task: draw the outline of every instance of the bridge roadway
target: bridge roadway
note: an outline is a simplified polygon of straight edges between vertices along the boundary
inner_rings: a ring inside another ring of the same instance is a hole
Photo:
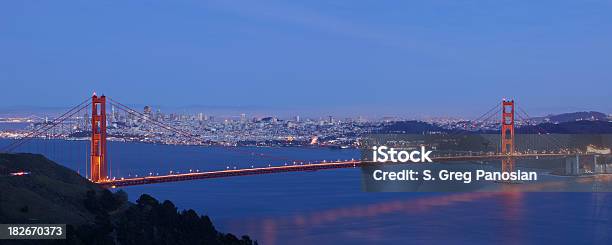
[[[347,160],[349,161],[324,162],[305,164],[251,168],[237,169],[219,170],[203,172],[195,172],[179,174],[174,174],[158,176],[149,176],[104,180],[96,183],[108,188],[159,183],[214,178],[251,175],[279,173],[287,172],[312,171],[329,169],[350,168],[360,167],[365,164],[370,162],[363,162],[359,160]],[[441,162],[475,161],[482,160],[497,160],[510,157],[515,158],[564,157],[575,156],[575,154],[559,153],[550,153],[548,154],[529,154],[501,155],[454,156],[438,157],[431,158],[434,163]],[[580,156],[590,155],[592,154],[580,154]]]

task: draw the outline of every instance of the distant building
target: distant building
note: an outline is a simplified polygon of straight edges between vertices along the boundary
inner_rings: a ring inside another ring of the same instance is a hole
[[[157,121],[163,121],[164,117],[164,116],[161,112],[159,108],[156,112],[156,113],[155,117]]]
[[[149,106],[145,106],[143,110],[144,114],[150,116],[152,111],[152,108]]]
[[[83,128],[88,128],[88,127],[90,123],[90,117],[88,113],[86,112],[83,117],[84,121],[83,120],[84,126]]]
[[[115,107],[113,104],[111,107],[111,118],[110,116],[111,122],[116,122],[118,120],[117,115],[117,111],[116,113]]]
[[[602,155],[611,154],[611,149],[609,148],[599,148],[595,146],[591,145],[588,145],[587,148],[587,153],[604,154]]]

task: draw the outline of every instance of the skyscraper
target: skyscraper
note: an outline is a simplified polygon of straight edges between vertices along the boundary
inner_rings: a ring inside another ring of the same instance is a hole
[[[148,106],[145,106],[143,111],[145,115],[150,116],[152,111],[152,108],[151,107],[147,105]]]

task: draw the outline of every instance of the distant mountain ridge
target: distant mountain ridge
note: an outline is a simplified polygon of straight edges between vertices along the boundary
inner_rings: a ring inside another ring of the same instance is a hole
[[[612,134],[612,122],[594,120],[596,121],[582,120],[577,121],[571,121],[559,123],[542,123],[535,126],[523,126],[516,129],[517,133],[526,134],[550,133],[563,134]]]
[[[585,111],[581,112],[564,113],[555,115],[550,115],[542,117],[535,117],[530,119],[540,123],[546,122],[555,123],[571,122],[578,121],[607,121],[612,119],[606,114],[601,112],[593,111]]]
[[[549,123],[551,122],[540,123],[536,125],[525,125],[516,128],[516,132],[522,134],[541,134],[545,133],[558,134],[612,134],[612,122],[600,120],[580,120],[578,121],[571,121],[559,123]],[[429,123],[417,121],[399,121],[383,125],[380,129],[374,132],[380,134],[414,134],[435,133],[464,134],[479,134],[483,133],[488,134],[497,134],[501,131],[498,129],[490,130],[470,131],[459,129],[447,129],[439,127]]]

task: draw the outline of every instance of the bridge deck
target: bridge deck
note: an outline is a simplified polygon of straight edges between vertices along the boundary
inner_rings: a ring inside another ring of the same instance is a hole
[[[139,185],[190,180],[239,176],[265,174],[289,172],[308,171],[312,171],[328,169],[351,168],[360,167],[369,162],[364,162],[357,160],[351,160],[349,161],[325,162],[306,164],[301,164],[281,166],[276,166],[256,168],[236,169],[201,172],[178,174],[174,174],[159,176],[151,176],[128,178],[100,181],[97,183],[105,187],[115,187]],[[554,154],[519,154],[510,156],[506,155],[492,155],[436,157],[432,158],[432,162],[446,162],[467,161],[490,160],[497,160],[505,158],[527,158],[550,157],[566,157],[575,155],[552,153]],[[581,154],[582,157],[587,154]]]

